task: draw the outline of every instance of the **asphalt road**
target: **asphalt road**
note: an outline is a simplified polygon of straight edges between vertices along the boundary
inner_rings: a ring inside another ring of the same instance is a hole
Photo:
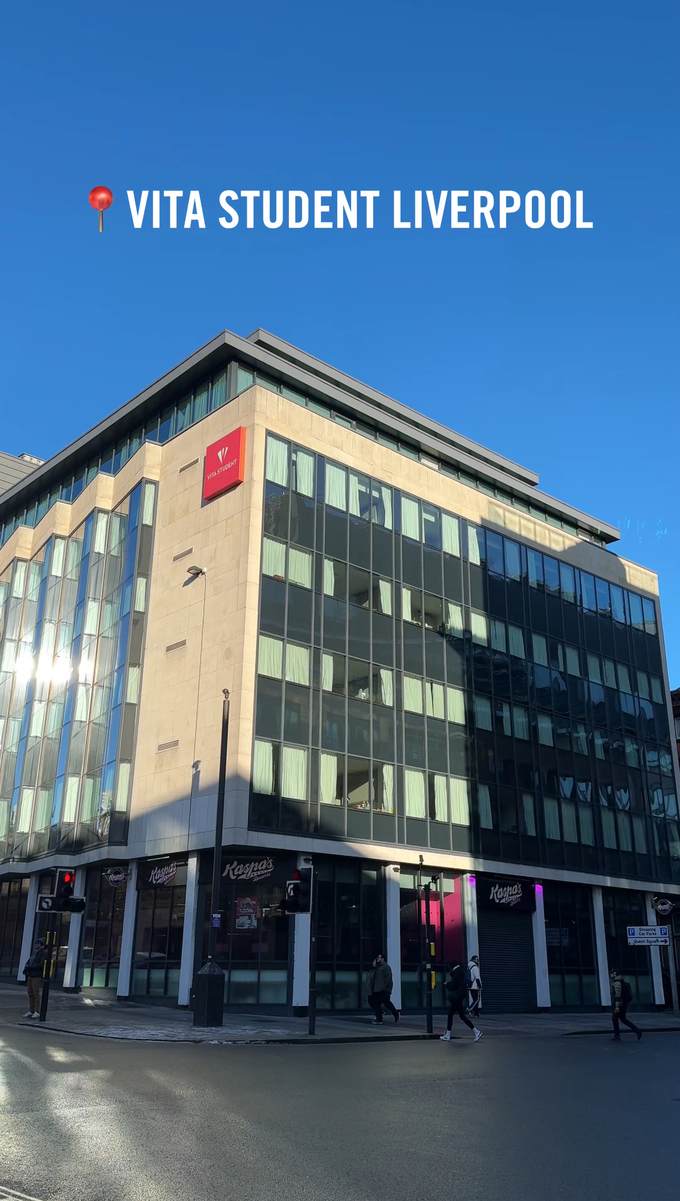
[[[0,1025],[0,1185],[45,1201],[414,1201],[443,1198],[452,1201],[617,1201],[634,1197],[676,1201],[680,1176],[680,1034],[659,1034],[615,1044],[608,1037],[532,1038],[488,1037],[475,1046],[471,1042],[265,1047],[120,1043],[13,1027]]]

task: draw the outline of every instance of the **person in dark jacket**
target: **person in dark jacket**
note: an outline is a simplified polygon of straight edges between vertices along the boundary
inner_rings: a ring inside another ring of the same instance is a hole
[[[392,971],[382,954],[378,954],[373,962],[372,967],[367,974],[366,982],[369,1005],[373,1008],[375,1015],[373,1022],[378,1025],[383,1023],[383,1015],[382,1010],[384,1005],[392,1014],[396,1024],[399,1020],[399,1013],[391,1001],[391,995],[393,988],[393,980]]]
[[[450,1041],[454,1014],[457,1014],[463,1023],[473,1031],[475,1043],[481,1039],[482,1033],[469,1018],[467,1010],[468,986],[464,969],[460,964],[453,963],[450,968],[450,977],[446,984],[446,991],[449,1004],[447,1019],[447,1029],[445,1034],[440,1038],[444,1041]]]
[[[45,942],[43,938],[38,938],[35,943],[33,952],[24,967],[23,972],[26,978],[28,994],[28,1011],[22,1016],[32,1018],[38,1018],[40,1012],[43,969],[46,957]]]
[[[614,1040],[620,1041],[620,1021],[631,1031],[636,1034],[638,1041],[642,1038],[642,1030],[627,1019],[626,1014],[629,1001],[630,990],[617,970],[612,970],[610,974],[612,1002],[612,1018],[614,1030]]]

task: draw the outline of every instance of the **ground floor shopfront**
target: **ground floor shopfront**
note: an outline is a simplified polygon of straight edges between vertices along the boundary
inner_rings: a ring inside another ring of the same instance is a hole
[[[670,918],[657,919],[653,906],[654,893],[575,882],[424,868],[421,877],[413,865],[362,860],[340,855],[316,855],[317,1005],[322,1009],[350,1012],[366,1008],[365,976],[377,952],[386,953],[395,975],[394,1003],[408,1012],[424,1008],[426,996],[425,929],[434,945],[435,1007],[445,1006],[445,966],[479,954],[483,984],[483,1009],[489,1012],[530,1012],[539,1009],[597,1009],[609,1003],[609,969],[615,965],[631,983],[635,1005],[653,1007],[671,1003],[670,962],[665,951],[627,946],[627,926],[675,920],[676,944],[680,944],[680,898],[669,897]],[[210,913],[211,852],[199,852],[161,859],[101,864],[78,868],[75,893],[87,896],[84,915],[59,917],[55,983],[67,989],[102,989],[126,999],[190,1005],[193,976],[207,954]],[[283,915],[280,908],[287,882],[298,865],[298,854],[224,848],[216,958],[225,973],[225,1007],[304,1011],[309,999],[310,917]],[[38,892],[51,892],[55,873],[44,872],[3,881],[0,885],[0,977],[18,979],[34,938],[45,931],[46,916],[35,914]],[[429,884],[429,912],[423,887]]]

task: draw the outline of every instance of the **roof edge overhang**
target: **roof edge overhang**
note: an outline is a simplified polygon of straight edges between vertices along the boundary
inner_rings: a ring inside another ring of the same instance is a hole
[[[48,489],[70,469],[80,463],[86,454],[92,457],[134,425],[140,424],[160,406],[173,403],[207,375],[219,370],[233,358],[322,400],[383,425],[387,432],[403,436],[426,453],[479,476],[535,504],[544,503],[549,509],[610,543],[620,538],[618,529],[536,489],[539,476],[374,390],[260,329],[245,338],[225,330],[193,353],[0,496],[0,518]]]
[[[391,421],[395,414],[415,428],[442,439],[475,458],[483,461],[532,486],[538,485],[539,476],[534,472],[433,420],[417,411],[370,387],[262,329],[258,329],[249,335],[247,341],[273,352],[277,357],[297,366],[326,383],[340,387],[342,391],[361,399],[366,399],[385,412]]]

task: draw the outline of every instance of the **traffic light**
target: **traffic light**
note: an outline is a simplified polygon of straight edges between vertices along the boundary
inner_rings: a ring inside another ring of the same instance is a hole
[[[312,885],[313,871],[312,867],[297,868],[293,873],[293,878],[286,883],[286,895],[283,905],[284,913],[289,914],[307,914],[311,912],[312,898]]]
[[[71,869],[58,869],[53,910],[59,912],[82,913],[85,908],[85,898],[73,898],[75,879],[75,872]]]

